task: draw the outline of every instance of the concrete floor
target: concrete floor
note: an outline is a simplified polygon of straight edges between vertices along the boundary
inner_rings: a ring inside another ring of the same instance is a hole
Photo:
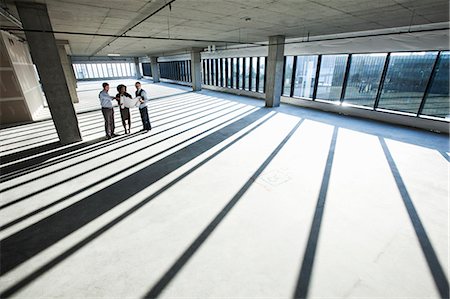
[[[141,127],[139,112],[133,109],[133,132],[105,142],[102,116],[98,107],[99,82],[79,83],[80,103],[76,107],[84,142],[60,147],[52,123],[48,120],[0,130],[1,146],[1,205],[0,210],[1,266],[0,297],[37,298],[300,298],[436,298],[448,296],[449,240],[449,143],[448,136],[285,105],[275,109],[263,109],[264,101],[210,91],[190,92],[188,88],[166,84],[143,84],[153,99],[149,107],[153,130],[147,134],[136,133]],[[119,113],[116,109],[116,127],[122,135]],[[129,91],[134,92],[133,81],[127,81]],[[112,92],[117,82],[111,82]]]

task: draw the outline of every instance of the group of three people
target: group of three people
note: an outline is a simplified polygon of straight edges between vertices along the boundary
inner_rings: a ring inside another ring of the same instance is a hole
[[[125,134],[129,134],[131,127],[131,116],[130,109],[124,105],[123,97],[132,98],[130,94],[127,93],[125,85],[121,84],[117,86],[118,94],[114,97],[109,95],[109,84],[105,82],[102,84],[103,90],[100,92],[99,97],[105,122],[105,130],[107,139],[117,136],[114,132],[115,128],[114,121],[114,116],[113,101],[117,100],[119,105],[122,122],[125,130]],[[148,114],[147,104],[149,100],[146,92],[141,87],[141,82],[135,82],[136,91],[135,95],[139,100],[139,109],[143,125],[141,132],[147,132],[151,130],[151,126]]]

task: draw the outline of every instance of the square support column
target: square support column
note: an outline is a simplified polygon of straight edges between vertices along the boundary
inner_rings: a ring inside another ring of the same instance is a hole
[[[284,65],[284,48],[285,36],[270,36],[269,39],[269,44],[268,59],[266,83],[266,94],[265,107],[278,107],[280,104],[280,99],[282,92],[283,71]]]
[[[201,71],[201,58],[200,49],[193,49],[191,53],[191,69],[192,83],[192,87],[193,91],[199,91],[202,89],[202,85],[201,78],[202,80]]]
[[[159,67],[157,61],[157,57],[153,57],[155,56],[151,57],[150,56],[151,65],[151,69],[153,81],[155,83],[159,83],[160,81],[160,74]]]
[[[26,38],[28,43],[33,61],[37,68],[50,111],[59,139],[62,144],[68,144],[82,140],[77,118],[69,90],[65,74],[62,66],[60,57],[50,21],[46,5],[40,3],[16,2],[16,6],[22,23],[25,30],[34,30],[32,31],[25,31]]]
[[[61,63],[65,75],[71,98],[73,104],[74,103],[78,103],[79,101],[76,89],[76,80],[71,61],[67,53],[68,41],[63,41],[57,40],[57,45],[61,61]]]

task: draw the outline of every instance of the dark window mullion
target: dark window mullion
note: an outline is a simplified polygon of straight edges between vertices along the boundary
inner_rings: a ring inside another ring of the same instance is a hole
[[[316,99],[318,86],[319,79],[320,73],[321,63],[322,59],[322,55],[318,55],[318,58],[316,68],[315,80],[314,82],[313,93],[312,100],[314,101]]]
[[[215,61],[215,85],[218,86],[219,86],[219,59],[216,58]]]
[[[425,103],[427,97],[431,87],[433,81],[436,74],[436,70],[440,60],[441,51],[439,51],[436,57],[436,59],[433,65],[433,67],[428,81],[425,89],[424,94],[422,99],[418,110],[417,115],[418,116],[422,113]]]
[[[249,66],[248,71],[249,69],[248,84],[249,82],[248,90],[251,91],[252,87],[252,75],[253,59],[251,56],[249,59]]]
[[[295,84],[296,73],[297,61],[297,56],[293,56],[293,66],[291,78],[291,85],[289,97],[293,97]]]
[[[255,84],[256,82],[256,86],[255,88],[256,92],[259,92],[259,84],[260,68],[260,57],[257,57],[256,74],[256,79]]]
[[[380,81],[377,92],[376,98],[374,104],[373,109],[377,109],[379,104],[379,101],[381,97],[381,93],[383,88],[389,64],[390,58],[391,53],[389,52],[386,57],[385,63],[383,69]]]
[[[341,93],[340,98],[340,102],[342,103],[344,99],[347,85],[348,81],[349,74],[351,65],[352,58],[352,54],[349,54],[347,58],[347,62],[345,71],[343,80]]]

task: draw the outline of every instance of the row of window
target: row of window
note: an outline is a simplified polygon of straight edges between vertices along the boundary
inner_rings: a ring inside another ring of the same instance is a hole
[[[188,82],[192,82],[191,73],[191,69],[190,60],[186,60],[182,61],[159,62],[158,62],[160,73],[160,77],[177,81]]]
[[[115,78],[133,77],[136,76],[136,71],[134,63],[78,63],[72,65],[75,73],[76,80],[89,79]]]
[[[265,78],[267,58],[265,57],[241,57],[239,58],[228,58],[206,59],[202,59],[203,79],[203,84],[251,91],[265,93]]]
[[[285,56],[283,88],[283,96],[298,97],[361,106],[366,106],[375,109],[384,109],[445,118],[450,117],[449,96],[449,51],[432,51],[428,52],[408,52],[365,54],[331,55]]]

